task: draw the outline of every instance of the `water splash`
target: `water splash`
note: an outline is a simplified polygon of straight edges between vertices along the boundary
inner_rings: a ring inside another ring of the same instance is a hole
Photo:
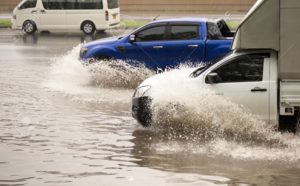
[[[50,71],[48,78],[44,85],[52,90],[65,92],[75,94],[80,94],[88,91],[88,87],[92,85],[92,77],[90,74],[88,69],[83,66],[80,62],[78,58],[79,50],[80,52],[81,44],[75,47],[64,56],[56,57],[51,60],[52,65]]]
[[[107,61],[105,60],[101,60],[103,61],[98,61],[88,67],[90,71],[91,75],[93,79],[93,84],[97,86],[112,88],[127,88],[132,89],[137,87],[141,82],[149,77],[155,73],[155,72],[148,69],[143,65],[139,64],[131,65],[129,63],[119,60],[111,60]]]
[[[120,88],[131,89],[136,87],[145,79],[155,73],[142,65],[131,65],[123,61],[116,60],[104,61],[97,61],[90,65],[86,66],[82,64],[79,60],[79,53],[81,45],[75,47],[65,55],[60,57],[53,58],[51,61],[52,65],[50,72],[49,77],[46,83],[46,86],[54,90],[66,92],[72,90],[72,94],[80,93],[89,91],[89,88],[93,87],[112,88]]]
[[[273,124],[266,123],[262,121],[256,116],[252,114],[245,108],[230,101],[221,96],[216,95],[212,90],[201,88],[200,82],[194,79],[188,79],[189,70],[174,70],[164,74],[160,74],[156,80],[158,83],[153,86],[150,93],[153,97],[152,107],[153,113],[153,130],[163,130],[165,135],[170,139],[178,139],[188,141],[201,141],[207,143],[218,140],[246,145],[247,146],[261,146],[279,148],[296,148],[300,150],[299,136],[287,137],[276,130],[278,128]]]

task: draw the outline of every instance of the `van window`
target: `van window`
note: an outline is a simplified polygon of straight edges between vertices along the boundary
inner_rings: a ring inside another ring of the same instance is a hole
[[[102,0],[77,0],[77,9],[103,9],[103,4]]]
[[[246,56],[241,56],[228,63],[213,71],[214,72],[218,74],[218,77],[219,83],[225,83],[246,82],[251,82],[262,81],[263,79],[263,71],[264,57],[259,55],[244,55]]]
[[[65,3],[65,9],[69,9],[67,10],[74,9],[103,9],[103,0],[66,0]]]
[[[28,0],[24,2],[20,7],[20,9],[22,9],[35,8],[37,3],[37,0]]]
[[[64,9],[64,6],[65,0],[42,0],[43,5],[45,9],[50,10],[59,10]]]
[[[119,7],[118,2],[118,0],[108,0],[108,8],[110,9],[114,9]]]
[[[77,7],[77,0],[66,0],[65,5],[65,9],[76,9]]]
[[[137,42],[146,41],[160,41],[165,39],[165,33],[166,27],[164,26],[159,26],[155,27],[152,27],[144,30],[136,34],[136,40]]]
[[[196,39],[198,36],[198,27],[200,26],[194,25],[183,25],[181,26],[171,26],[171,34],[170,39],[173,40],[187,40]]]

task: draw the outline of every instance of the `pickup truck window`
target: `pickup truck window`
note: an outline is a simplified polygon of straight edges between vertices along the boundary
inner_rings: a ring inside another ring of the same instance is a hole
[[[143,30],[136,34],[136,40],[137,42],[154,41],[161,41],[165,39],[165,35],[166,27],[164,26],[156,26],[158,27],[153,27]]]
[[[264,58],[263,56],[255,55],[243,55],[245,56],[240,56],[234,59],[228,63],[224,65],[213,71],[213,72],[218,74],[218,83],[225,83],[246,82],[251,82],[262,81],[263,79],[263,70]]]
[[[208,30],[207,29],[208,39],[211,40],[221,40],[225,39],[225,38],[222,33],[219,27],[216,23],[212,22],[208,22],[207,24]]]
[[[198,37],[199,27],[198,25],[184,25],[180,26],[171,26],[171,34],[170,36],[171,40],[187,40],[196,39]]]

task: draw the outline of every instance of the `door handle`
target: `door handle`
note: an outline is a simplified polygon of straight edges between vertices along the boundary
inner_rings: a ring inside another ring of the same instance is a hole
[[[265,88],[256,87],[252,89],[251,88],[251,92],[267,92],[267,89]]]
[[[196,48],[200,45],[195,45],[197,44],[193,45],[188,45],[188,47],[192,48]]]
[[[40,10],[41,13],[46,13],[46,11],[44,10]]]
[[[162,46],[153,46],[154,49],[162,49],[164,47]]]
[[[38,11],[35,10],[31,11],[31,13],[38,13],[36,12]]]

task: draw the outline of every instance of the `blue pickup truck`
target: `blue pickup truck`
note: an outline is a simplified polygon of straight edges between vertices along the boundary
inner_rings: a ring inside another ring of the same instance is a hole
[[[206,19],[192,18],[179,18],[175,19],[167,19],[154,21],[134,31],[130,34],[123,37],[118,37],[98,40],[85,44],[80,51],[80,58],[83,62],[88,63],[99,60],[117,59],[126,61],[133,64],[142,63],[147,67],[154,70],[167,68],[177,66],[178,64],[188,62],[193,63],[208,62],[213,61],[224,56],[231,50],[232,38],[234,34],[229,28],[224,20],[211,21]]]

